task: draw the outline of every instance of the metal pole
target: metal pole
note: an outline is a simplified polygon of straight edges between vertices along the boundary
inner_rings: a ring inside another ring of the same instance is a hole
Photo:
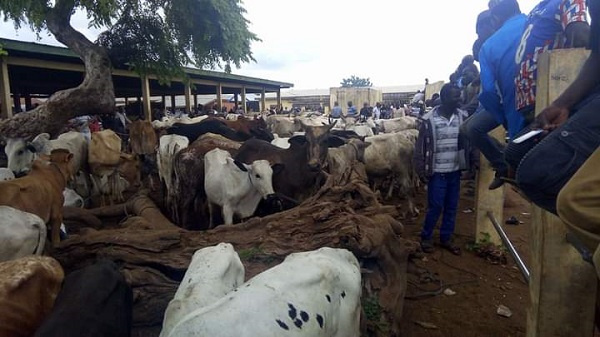
[[[517,266],[521,272],[528,283],[530,279],[530,273],[527,267],[512,244],[504,231],[490,210],[486,213],[499,235],[503,243],[507,248],[510,254],[516,262]]]

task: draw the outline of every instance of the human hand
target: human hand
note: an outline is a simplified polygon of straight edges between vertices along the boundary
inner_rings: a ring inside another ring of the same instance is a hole
[[[569,116],[569,110],[566,108],[553,105],[550,105],[541,112],[535,119],[531,126],[532,129],[542,129],[547,132],[549,132],[557,128],[567,120]]]

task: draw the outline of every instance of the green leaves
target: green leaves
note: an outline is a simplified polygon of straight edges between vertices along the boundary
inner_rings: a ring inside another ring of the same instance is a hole
[[[353,75],[349,78],[341,80],[343,81],[339,84],[343,87],[370,87],[373,85],[370,81],[370,78],[360,78],[354,75]]]
[[[253,61],[250,44],[260,39],[247,28],[249,23],[244,16],[245,10],[239,0],[56,0],[0,0],[0,12],[8,20],[12,20],[17,28],[26,23],[39,34],[46,26],[47,16],[53,5],[85,10],[91,27],[106,28],[105,32],[100,35],[95,43],[107,48],[113,63],[127,66],[141,74],[155,73],[163,83],[170,79],[184,76],[183,67],[192,65],[201,68],[221,68],[230,73],[232,64],[239,67],[241,63]]]

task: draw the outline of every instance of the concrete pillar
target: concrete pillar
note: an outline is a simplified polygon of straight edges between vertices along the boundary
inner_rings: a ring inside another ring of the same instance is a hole
[[[147,76],[143,76],[141,80],[142,82],[143,105],[143,110],[145,118],[148,121],[152,121],[152,115],[150,97],[150,92],[149,81]]]
[[[9,118],[13,116],[10,87],[8,68],[6,60],[6,57],[0,57],[0,105],[0,118]]]
[[[244,87],[242,87],[241,92],[241,97],[242,109],[244,114],[247,114],[248,111],[247,110],[246,92],[246,88]]]
[[[279,88],[277,91],[277,110],[281,110],[282,108],[281,91]]]
[[[186,83],[184,87],[185,106],[185,111],[188,113],[192,112],[191,111],[191,87],[190,83]]]
[[[216,88],[217,102],[218,108],[220,113],[222,110],[222,85],[223,84],[219,83]]]

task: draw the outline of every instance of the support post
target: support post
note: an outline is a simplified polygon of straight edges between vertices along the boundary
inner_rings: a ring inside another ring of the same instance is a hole
[[[171,112],[174,113],[175,113],[176,107],[176,97],[175,95],[171,95]]]
[[[222,110],[222,85],[220,82],[216,87],[217,103],[219,111],[220,113]]]
[[[13,96],[14,111],[17,113],[18,113],[22,112],[21,103],[21,95],[18,93],[14,93]]]
[[[198,108],[198,96],[199,95],[195,94],[193,95],[194,109],[194,110]]]
[[[186,83],[184,88],[185,104],[185,109],[186,113],[190,113],[191,111],[191,87],[190,83]]]
[[[147,76],[142,76],[141,81],[142,81],[143,107],[143,112],[146,120],[148,121],[152,121],[152,115],[150,99],[150,92],[149,81]]]
[[[281,93],[281,89],[278,89],[277,92],[277,111],[282,110],[282,106]]]
[[[242,86],[241,91],[242,110],[244,115],[246,115],[248,111],[247,110],[246,92],[246,88]]]
[[[261,108],[260,106],[261,112],[267,111],[268,110],[266,106],[266,92],[265,88],[263,88],[261,94],[261,104],[260,102]]]
[[[1,103],[0,110],[0,119],[9,118],[13,116],[10,86],[8,70],[7,62],[5,56],[0,57],[0,99]]]
[[[500,237],[486,214],[491,211],[495,218],[502,222],[505,192],[505,187],[503,186],[495,190],[489,190],[488,187],[495,176],[495,172],[487,159],[481,153],[480,158],[480,167],[477,175],[476,208],[476,216],[475,237],[477,242],[488,235],[491,242],[497,245],[502,243]],[[490,135],[500,142],[504,142],[505,129],[501,126],[490,132]]]
[[[562,221],[552,214],[534,206],[532,211],[531,238],[531,260],[530,303],[527,312],[527,337],[563,336],[576,337],[594,337],[595,304],[597,295],[597,278],[594,268],[586,262],[566,240],[567,229]],[[536,114],[561,94],[575,78],[590,52],[580,49],[564,49],[542,54],[538,62],[538,71],[536,105]]]
[[[32,103],[32,99],[30,94],[28,93],[24,95],[25,101],[25,111],[28,111],[33,109]]]

